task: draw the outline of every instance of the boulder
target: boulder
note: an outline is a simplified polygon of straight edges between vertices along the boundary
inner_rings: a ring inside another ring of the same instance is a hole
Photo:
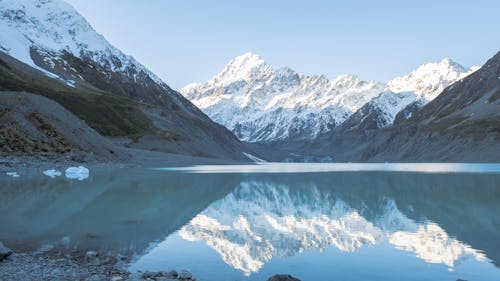
[[[180,280],[193,280],[192,274],[189,272],[185,270],[183,270],[179,273],[178,278]]]
[[[0,242],[0,261],[2,261],[8,257],[13,253],[12,250],[4,246],[2,242]]]
[[[286,274],[277,274],[279,275],[275,275],[269,278],[267,281],[300,281],[300,279],[298,279],[290,275]]]

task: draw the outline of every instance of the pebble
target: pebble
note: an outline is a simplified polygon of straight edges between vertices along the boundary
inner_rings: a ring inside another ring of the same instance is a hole
[[[86,256],[87,259],[94,259],[98,257],[98,253],[95,251],[87,251],[85,256]]]

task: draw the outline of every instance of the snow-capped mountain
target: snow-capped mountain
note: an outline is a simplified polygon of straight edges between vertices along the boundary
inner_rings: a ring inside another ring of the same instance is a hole
[[[234,132],[240,139],[253,142],[262,141],[282,140],[294,135],[305,134],[312,136],[327,131],[341,123],[372,98],[379,94],[384,88],[383,84],[370,81],[363,81],[352,75],[342,75],[333,80],[329,80],[323,76],[307,76],[296,72],[286,67],[275,69],[266,63],[258,55],[247,53],[234,59],[218,74],[205,84],[190,84],[181,90],[182,94],[200,108],[215,121],[224,125]]]
[[[82,59],[89,59],[110,70],[134,76],[142,71],[159,84],[168,88],[161,80],[133,58],[124,54],[112,45],[101,35],[96,32],[90,25],[71,5],[59,0],[0,0],[0,49],[19,60],[33,67],[46,72],[56,72],[56,62],[62,60],[63,51]],[[34,53],[41,53],[45,55],[39,63],[34,61]],[[40,67],[42,63],[44,67]]]
[[[388,82],[385,91],[373,99],[359,112],[363,117],[374,114],[371,118],[375,118],[376,127],[380,128],[392,125],[395,119],[397,114],[405,110],[403,118],[409,118],[412,112],[436,98],[445,88],[463,78],[479,68],[473,67],[467,69],[448,58],[447,58],[438,63],[425,63],[407,75],[394,78]],[[406,107],[413,105],[412,110]]]
[[[180,92],[216,121],[224,125],[234,132],[240,139],[252,142],[264,142],[287,139],[296,136],[311,139],[340,125],[352,115],[366,105],[373,109],[363,111],[379,110],[383,118],[379,125],[381,127],[392,124],[397,113],[412,103],[423,105],[436,97],[445,87],[469,74],[471,72],[447,58],[439,63],[427,63],[407,75],[393,79],[386,84],[362,80],[352,75],[341,75],[331,81],[323,76],[307,76],[296,72],[286,67],[275,70],[257,55],[249,52],[230,61],[220,73],[204,84],[189,84]]]
[[[8,90],[33,92],[42,95],[48,95],[77,115],[103,135],[121,136],[141,138],[136,144],[142,148],[201,156],[218,157],[229,156],[241,160],[248,160],[241,152],[246,150],[233,134],[221,125],[214,122],[179,93],[175,91],[144,66],[112,45],[89,24],[73,7],[62,0],[0,0],[0,55],[8,56],[13,67],[24,68],[21,72],[32,76],[21,78],[22,83],[12,83]],[[59,96],[71,91],[79,93],[71,96],[74,100]],[[51,88],[41,81],[48,77],[55,86]],[[5,70],[11,83],[17,76]],[[67,86],[60,85],[52,79],[62,82]],[[43,75],[32,69],[40,70]],[[106,98],[98,98],[105,94]]]
[[[344,252],[354,252],[363,247],[383,243],[388,243],[401,250],[412,252],[417,257],[429,263],[437,263],[446,265],[451,268],[461,261],[470,258],[484,261],[487,257],[481,252],[449,236],[444,229],[431,221],[417,222],[409,218],[399,210],[393,199],[386,199],[384,205],[374,218],[369,220],[361,214],[366,210],[354,208],[341,198],[332,193],[323,191],[313,184],[309,184],[299,191],[291,189],[288,185],[264,181],[247,181],[241,183],[237,189],[222,199],[215,202],[181,229],[178,234],[188,241],[204,241],[217,252],[226,263],[248,275],[259,270],[274,257],[289,257],[311,249],[321,251],[332,246]]]

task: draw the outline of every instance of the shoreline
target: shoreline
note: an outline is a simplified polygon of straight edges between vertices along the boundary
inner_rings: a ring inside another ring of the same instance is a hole
[[[179,167],[197,165],[212,165],[253,164],[253,162],[244,162],[224,159],[200,157],[138,149],[127,148],[125,151],[127,155],[127,159],[101,159],[94,156],[90,156],[76,160],[71,155],[2,155],[0,158],[0,174],[10,173],[14,172],[20,175],[27,175],[35,173],[41,173],[47,170],[54,169],[63,172],[69,167],[83,166],[92,170],[100,169],[119,168],[164,167]]]
[[[139,272],[129,272],[126,267],[131,261],[133,257],[129,255],[113,254],[104,255],[96,251],[65,251],[54,249],[46,251],[40,251],[20,253],[15,252],[0,263],[1,280],[17,281],[34,280],[68,280],[99,281],[104,280],[117,281],[170,280],[195,280],[189,272],[183,271]]]

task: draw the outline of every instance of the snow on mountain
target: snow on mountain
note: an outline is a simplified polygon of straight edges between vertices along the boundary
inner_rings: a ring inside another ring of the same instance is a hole
[[[361,215],[364,210],[357,210],[335,195],[321,191],[313,184],[297,192],[284,185],[262,181],[241,182],[237,189],[222,199],[215,202],[181,229],[178,234],[188,241],[204,241],[219,254],[226,263],[248,275],[259,270],[275,256],[288,257],[312,249],[321,251],[332,246],[344,252],[353,252],[363,247],[387,242],[402,250],[412,252],[418,257],[429,263],[438,263],[453,267],[458,262],[467,258],[473,258],[481,261],[486,259],[484,254],[451,237],[437,224],[430,222],[415,222],[403,214],[397,207],[394,201],[388,199],[382,213],[370,221]]]
[[[190,84],[181,90],[182,94],[200,108],[215,121],[224,125],[234,132],[240,139],[247,141],[267,141],[285,139],[293,135],[303,134],[314,136],[322,132],[327,131],[341,123],[360,107],[383,90],[384,85],[371,81],[363,81],[352,75],[342,75],[331,81],[323,76],[307,76],[296,72],[287,67],[276,69],[265,63],[258,55],[247,53],[234,59],[226,65],[222,71],[205,84]]]
[[[409,105],[415,103],[420,107],[431,101],[439,95],[445,88],[468,75],[479,68],[475,67],[468,69],[447,58],[438,63],[425,63],[412,72],[407,75],[395,78],[388,82],[385,91],[371,101],[370,104],[374,110],[378,110],[381,116],[378,127],[385,127],[390,125],[394,122],[395,116]]]
[[[48,52],[52,52],[60,55],[64,51],[68,52],[77,57],[90,59],[106,69],[126,74],[132,68],[144,72],[153,80],[161,86],[168,87],[159,78],[130,56],[124,54],[108,42],[102,35],[98,34],[82,16],[70,5],[61,0],[0,0],[0,49],[17,59],[52,76],[50,69],[40,67],[33,59],[33,50],[47,55],[43,58],[49,65],[54,64],[53,60],[61,59],[52,57]]]
[[[229,128],[242,140],[253,142],[262,142],[287,139],[294,136],[312,138],[341,124],[354,113],[370,102],[373,109],[379,110],[382,117],[379,128],[393,123],[396,114],[412,103],[417,102],[422,105],[435,98],[445,87],[469,74],[473,70],[468,70],[447,58],[439,63],[426,63],[406,76],[398,77],[385,84],[369,81],[364,81],[352,75],[342,75],[330,81],[325,76],[307,76],[296,72],[286,67],[275,70],[257,55],[249,52],[230,61],[220,73],[204,84],[189,84],[180,92],[213,119]]]

